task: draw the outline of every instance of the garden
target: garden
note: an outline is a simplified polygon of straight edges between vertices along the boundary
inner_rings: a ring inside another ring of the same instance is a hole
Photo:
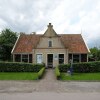
[[[98,62],[87,62],[79,63],[75,63],[71,66],[73,66],[72,71],[73,72],[69,72],[70,70],[70,66],[72,65],[68,64],[64,64],[60,65],[57,67],[56,66],[55,72],[57,79],[63,80],[67,80],[76,81],[74,80],[81,81],[100,81],[100,61],[96,61]]]
[[[36,80],[42,78],[43,75],[45,71],[45,66],[42,64],[33,64],[23,63],[9,62],[0,62],[0,80]]]

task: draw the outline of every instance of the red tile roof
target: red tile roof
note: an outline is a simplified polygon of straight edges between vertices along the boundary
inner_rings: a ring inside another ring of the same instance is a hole
[[[68,48],[68,51],[71,53],[88,53],[89,52],[87,47],[86,46],[86,45],[83,39],[81,34],[66,34],[64,35],[65,34],[61,35],[60,39],[61,37],[61,40],[66,48]]]
[[[34,48],[35,48],[38,43],[40,39],[40,36],[38,35],[32,34],[28,35],[24,34],[21,34],[15,47],[13,53],[31,53],[33,49]]]
[[[61,36],[59,37],[63,43],[66,49],[69,49],[67,50],[71,53],[88,53],[88,50],[81,35],[82,34],[63,34],[58,36]],[[42,36],[44,35],[38,35],[32,34],[28,35],[24,34],[20,34],[22,35],[20,36],[18,41],[12,53],[31,53],[34,48],[36,48],[37,44],[38,44],[41,37]]]

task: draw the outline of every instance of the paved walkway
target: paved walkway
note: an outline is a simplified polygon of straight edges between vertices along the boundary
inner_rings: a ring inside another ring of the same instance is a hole
[[[42,91],[48,91],[46,92],[51,91],[53,91],[56,90],[54,91],[58,90],[59,86],[58,87],[59,82],[56,78],[55,74],[54,69],[47,69],[45,74],[42,80],[39,81],[37,85],[37,90]]]
[[[40,92],[49,92],[64,93],[92,93],[97,92],[95,93],[100,93],[100,82],[74,82],[68,81],[70,82],[64,82],[56,80],[55,74],[53,69],[47,69],[43,79],[35,81],[0,81],[0,93],[25,93]]]

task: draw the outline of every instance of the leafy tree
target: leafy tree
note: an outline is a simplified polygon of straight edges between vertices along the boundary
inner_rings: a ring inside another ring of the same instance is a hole
[[[3,32],[0,33],[0,60],[6,61],[7,59],[7,61],[11,60],[11,51],[14,45],[17,38],[17,33],[12,31],[9,29],[5,29],[1,31]]]
[[[94,47],[90,49],[90,53],[89,58],[95,61],[100,61],[100,49],[96,47]]]

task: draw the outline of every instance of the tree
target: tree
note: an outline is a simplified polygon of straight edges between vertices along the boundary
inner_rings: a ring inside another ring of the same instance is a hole
[[[89,58],[95,61],[100,61],[100,49],[96,47],[94,47],[90,49],[90,53]]]
[[[12,31],[9,29],[6,29],[2,30],[2,31],[0,35],[0,60],[7,61],[11,60],[11,51],[16,41],[17,37],[17,33]]]

